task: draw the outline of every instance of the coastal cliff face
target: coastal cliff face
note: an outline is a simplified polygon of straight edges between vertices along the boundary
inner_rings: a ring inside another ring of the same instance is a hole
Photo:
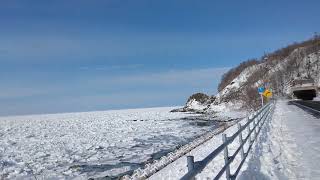
[[[263,86],[272,90],[274,95],[280,97],[290,97],[292,96],[290,88],[295,80],[312,79],[318,87],[320,84],[320,36],[316,35],[311,39],[299,43],[295,43],[286,47],[265,55],[258,59],[252,59],[244,62],[224,74],[218,87],[218,94],[211,96],[201,93],[197,93],[189,97],[186,104],[183,108],[172,111],[207,113],[229,109],[234,110],[244,109],[249,110],[254,110],[260,107],[260,98],[257,89],[259,86]]]

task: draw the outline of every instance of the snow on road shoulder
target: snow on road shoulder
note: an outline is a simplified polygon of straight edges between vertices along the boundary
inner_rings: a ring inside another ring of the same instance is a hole
[[[297,106],[288,104],[288,101],[284,100],[279,100],[277,103],[273,118],[270,124],[264,129],[260,135],[258,143],[254,148],[254,153],[250,156],[248,166],[238,179],[242,180],[249,179],[302,179],[315,180],[320,178],[320,167],[317,165],[320,160],[320,122],[318,118],[310,114]]]

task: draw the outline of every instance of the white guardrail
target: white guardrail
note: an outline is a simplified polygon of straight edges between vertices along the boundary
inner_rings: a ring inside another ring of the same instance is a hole
[[[228,138],[226,134],[222,134],[223,143],[202,160],[200,161],[194,162],[194,156],[188,156],[187,159],[188,173],[183,176],[180,180],[188,180],[192,179],[204,169],[209,163],[215,159],[215,157],[223,151],[224,153],[224,158],[225,164],[215,177],[212,179],[216,180],[220,178],[225,172],[227,180],[235,180],[251,149],[253,144],[257,137],[262,127],[266,121],[271,119],[273,114],[274,106],[274,101],[271,101],[256,112],[255,112],[253,117],[247,118],[247,122],[242,126],[239,122],[238,124],[238,131],[233,134],[233,135]],[[241,161],[235,172],[231,175],[230,169],[230,165],[238,154],[239,152],[241,156]],[[239,138],[239,146],[236,150],[233,155],[230,156],[228,150],[228,145],[232,143],[236,138]],[[247,135],[244,139],[242,136],[242,132],[247,129]],[[244,146],[244,145],[248,142],[248,146],[246,152]]]

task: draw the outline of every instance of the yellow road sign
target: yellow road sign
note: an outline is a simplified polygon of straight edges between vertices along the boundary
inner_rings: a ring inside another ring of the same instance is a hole
[[[266,89],[263,93],[262,95],[268,98],[270,98],[272,96],[272,92],[268,89]]]

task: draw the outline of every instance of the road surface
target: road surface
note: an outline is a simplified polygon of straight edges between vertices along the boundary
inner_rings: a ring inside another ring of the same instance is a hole
[[[268,124],[260,136],[259,142],[255,147],[254,152],[249,161],[247,168],[238,179],[295,179],[301,179],[316,180],[320,179],[320,121],[319,117],[299,107],[290,103],[286,100],[279,100],[276,104],[276,108],[273,116],[273,120]]]
[[[317,110],[319,115],[320,113],[320,101],[313,101],[309,100],[311,101],[293,101],[293,103],[299,104],[303,106],[306,106],[315,110],[316,112]],[[305,107],[304,109],[306,109]]]

